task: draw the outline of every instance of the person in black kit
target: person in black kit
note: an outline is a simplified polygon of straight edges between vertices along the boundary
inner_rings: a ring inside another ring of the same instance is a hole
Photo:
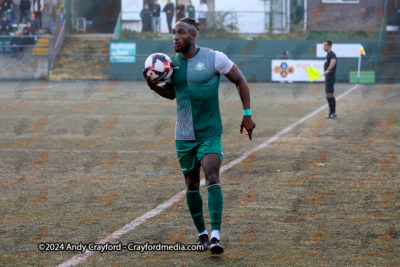
[[[170,0],[168,0],[166,6],[164,7],[163,12],[166,12],[168,28],[169,29],[169,33],[172,33],[172,21],[174,14],[174,9],[175,11],[174,4],[170,2],[172,1]]]
[[[328,116],[326,117],[329,119],[337,118],[336,110],[336,103],[334,95],[334,84],[336,79],[335,75],[336,71],[337,61],[336,55],[335,53],[331,51],[332,47],[332,42],[331,40],[327,40],[323,42],[323,47],[326,52],[327,52],[326,61],[324,65],[324,75],[326,76],[326,80],[325,87],[326,95],[329,106],[330,111]]]

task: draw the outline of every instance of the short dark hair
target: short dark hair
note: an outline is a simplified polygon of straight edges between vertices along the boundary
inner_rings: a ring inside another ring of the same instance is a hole
[[[185,17],[187,18],[182,18],[177,22],[182,22],[187,24],[192,25],[196,28],[197,31],[200,31],[201,27],[201,23],[198,22],[194,19],[190,17]]]
[[[325,42],[329,45],[327,46],[332,46],[332,41],[330,40],[325,40],[324,42]]]

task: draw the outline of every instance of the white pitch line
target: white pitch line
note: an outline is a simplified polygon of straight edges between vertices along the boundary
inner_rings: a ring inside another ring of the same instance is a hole
[[[174,204],[179,201],[185,196],[186,190],[183,190],[168,200],[159,205],[155,208],[139,217],[134,220],[120,229],[103,239],[97,243],[102,244],[109,242],[111,243],[119,238],[123,235],[133,230],[147,220],[157,215]],[[313,112],[287,127],[276,134],[265,142],[261,144],[249,151],[244,153],[236,159],[225,165],[220,169],[220,174],[228,170],[245,159],[251,154],[267,146],[278,139],[281,136],[291,130],[298,125],[302,123],[315,115],[324,109],[328,106],[327,103]],[[59,265],[59,267],[74,266],[83,262],[89,257],[95,253],[94,251],[87,251],[73,257],[69,260]],[[358,84],[351,88],[347,91],[336,98],[338,100],[355,90],[359,86]],[[205,180],[204,177],[201,181],[201,185],[205,185]]]
[[[222,167],[221,168],[221,172],[222,172],[229,169],[235,165],[239,163],[249,156],[251,154],[267,146],[278,139],[279,137],[293,129],[295,127],[312,117],[324,109],[329,105],[326,104],[321,107],[298,121],[290,125],[273,136],[263,143],[258,146],[247,152],[246,152],[234,160],[227,164]],[[357,84],[344,93],[337,97],[336,100],[340,100],[343,97],[351,92],[356,89],[359,85]]]

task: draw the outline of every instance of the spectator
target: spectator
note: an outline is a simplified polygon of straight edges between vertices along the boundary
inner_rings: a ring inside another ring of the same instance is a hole
[[[175,8],[173,3],[171,3],[171,0],[168,0],[166,5],[165,6],[163,10],[163,12],[166,12],[168,28],[169,29],[169,33],[172,33],[172,21],[174,14],[174,12]]]
[[[4,17],[3,15],[2,21],[0,23],[0,35],[9,35],[10,29],[11,31],[11,26],[10,22],[5,15]]]
[[[31,13],[31,19],[30,17],[29,21],[34,29],[37,30],[38,28],[38,23],[36,18],[35,13]]]
[[[65,7],[63,2],[62,0],[58,0],[57,4],[53,5],[52,9],[52,13],[51,17],[54,19],[56,19],[56,14],[57,14],[56,10],[60,10],[60,14],[64,13],[64,11]]]
[[[177,23],[180,19],[185,17],[185,5],[181,2],[183,1],[179,1],[176,9],[176,21]]]
[[[24,45],[35,45],[35,38],[33,36],[34,36],[36,32],[34,28],[32,26],[30,22],[27,22],[27,26],[24,28],[23,33],[24,36],[31,36],[31,37],[22,38],[24,39],[23,42]]]
[[[161,9],[160,5],[159,5],[157,0],[154,1],[153,10],[153,14],[152,12],[153,18],[153,31],[157,33],[161,32],[160,31],[160,15]]]
[[[23,40],[24,39],[20,37],[21,35],[22,34],[18,31],[15,32],[15,37],[12,37],[10,43],[11,46],[12,56],[16,56],[16,54],[22,51]]]
[[[19,24],[18,27],[18,31],[20,34],[21,36],[22,34],[24,29],[24,25],[23,24]]]
[[[18,22],[23,23],[21,22],[25,23],[27,22],[29,18],[29,14],[31,7],[31,1],[29,0],[21,0],[20,5],[20,21]]]
[[[31,10],[35,15],[35,17],[37,21],[37,29],[40,29],[42,26],[42,12],[44,8],[44,4],[43,0],[33,0],[32,3]]]
[[[64,22],[63,21],[62,18],[63,20],[64,7],[65,9],[64,4],[62,0],[58,0],[58,3],[54,5],[53,4],[52,11],[52,15],[51,13],[52,18],[49,27],[49,33],[52,33],[53,28],[56,26],[56,21],[57,13],[61,14],[60,15],[60,23]]]
[[[206,13],[208,10],[208,8],[204,1],[205,0],[202,0],[199,7],[198,12],[198,20],[201,24],[205,26],[206,24]]]
[[[10,8],[6,11],[6,15],[10,22],[11,23],[13,23],[11,24],[15,23],[15,10],[14,5],[11,1],[10,6]]]
[[[194,19],[195,19],[195,8],[192,3],[192,1],[189,1],[189,5],[187,7],[188,17],[190,17]]]
[[[12,0],[3,0],[3,2],[1,4],[0,11],[0,15],[3,16],[5,15],[7,11],[11,8],[11,3],[13,3]]]
[[[151,30],[152,12],[150,9],[149,5],[150,4],[146,3],[140,14],[140,16],[142,20],[142,33],[145,32],[150,32]]]
[[[0,0],[0,17],[2,17],[4,12],[3,9],[3,0]]]
[[[289,55],[289,51],[288,50],[284,50],[282,55],[281,59],[288,60],[290,58]]]
[[[51,17],[51,13],[53,4],[52,2],[55,0],[43,0],[44,4],[44,8],[43,9],[42,14],[48,14],[49,16],[50,17]]]

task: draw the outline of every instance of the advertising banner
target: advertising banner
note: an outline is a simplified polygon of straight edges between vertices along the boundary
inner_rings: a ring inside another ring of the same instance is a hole
[[[272,60],[272,81],[283,81],[294,82],[299,81],[310,82],[310,78],[305,68],[309,68],[313,65],[319,73],[323,75],[324,69],[324,60]],[[322,82],[326,80],[324,76],[317,79],[316,82]]]
[[[113,63],[135,63],[136,61],[136,43],[110,43],[110,62]]]

